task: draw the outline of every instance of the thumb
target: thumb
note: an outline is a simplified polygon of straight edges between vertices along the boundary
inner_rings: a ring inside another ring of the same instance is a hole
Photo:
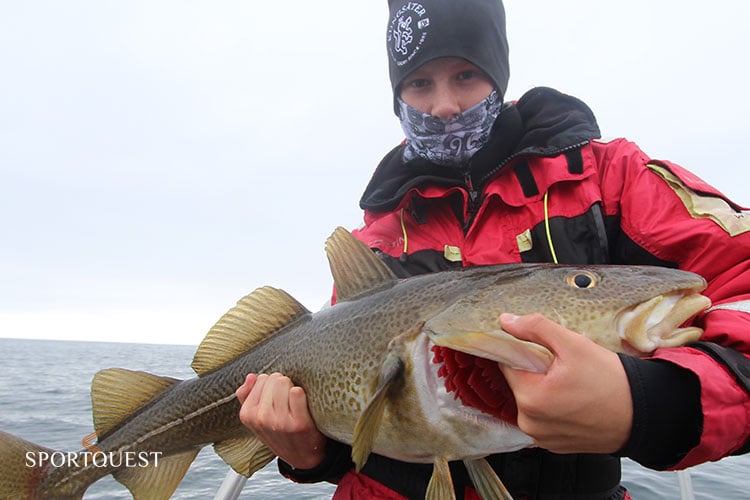
[[[498,366],[513,390],[519,378],[525,381],[529,377],[544,375],[548,370],[555,357],[555,352],[549,346],[546,337],[537,333],[538,324],[546,322],[552,325],[559,326],[539,314],[535,314],[523,316],[519,316],[507,313],[502,313],[499,318],[499,322],[502,330],[513,337],[530,345],[535,345],[539,349],[543,350],[552,357],[542,360],[546,367],[544,370],[528,370],[520,368],[521,364],[515,367],[511,364],[500,362]]]
[[[523,389],[526,384],[535,383],[544,373],[536,373],[513,367],[503,362],[499,362],[498,366],[515,397],[517,398],[516,392]],[[536,336],[525,327],[526,319],[516,315],[508,313],[502,313],[499,318],[501,329],[519,340],[537,342]]]
[[[522,316],[506,313],[502,313],[499,319],[501,328],[506,332],[521,340],[532,342],[543,346],[547,348],[554,354],[556,354],[556,348],[561,340],[570,333],[566,328],[538,313],[534,313]]]

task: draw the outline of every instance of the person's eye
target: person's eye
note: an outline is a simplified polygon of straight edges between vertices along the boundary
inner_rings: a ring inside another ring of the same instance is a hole
[[[476,77],[478,73],[474,70],[465,70],[458,73],[457,78],[459,80],[469,80]]]
[[[429,80],[425,78],[417,78],[408,82],[407,86],[413,89],[423,89],[429,86]]]

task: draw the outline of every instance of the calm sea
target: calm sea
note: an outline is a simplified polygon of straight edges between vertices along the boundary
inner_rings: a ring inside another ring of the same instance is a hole
[[[180,378],[194,377],[189,366],[195,350],[194,346],[156,345],[117,343],[0,339],[0,429],[53,449],[70,451],[81,449],[81,438],[93,431],[90,409],[89,386],[94,374],[102,368],[120,367]],[[750,456],[730,458],[693,468],[689,472],[695,499],[750,499]],[[277,499],[329,499],[334,488],[329,484],[299,485],[282,478],[277,471],[273,462],[247,482],[240,498]],[[213,498],[229,469],[208,447],[201,452],[174,495],[177,499],[198,499]],[[624,461],[623,479],[636,500],[665,499],[680,499],[680,492],[677,475],[673,473],[658,473],[644,469],[632,462]],[[85,495],[86,499],[130,498],[128,491],[110,476],[94,484]]]

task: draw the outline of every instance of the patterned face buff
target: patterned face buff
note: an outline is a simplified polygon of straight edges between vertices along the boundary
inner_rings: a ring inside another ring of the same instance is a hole
[[[457,116],[446,121],[415,109],[398,97],[397,101],[400,107],[400,117],[401,125],[407,139],[404,155],[406,162],[419,156],[440,165],[455,166],[465,163],[488,141],[492,126],[500,112],[502,104],[498,98],[498,92],[494,89],[487,98]]]

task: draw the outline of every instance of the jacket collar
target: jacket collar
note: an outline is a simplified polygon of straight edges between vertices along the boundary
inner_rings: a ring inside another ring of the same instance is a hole
[[[493,127],[489,142],[473,156],[464,168],[441,166],[420,158],[404,163],[403,158],[403,144],[396,147],[385,156],[376,169],[360,201],[360,208],[377,212],[394,210],[410,190],[421,186],[432,185],[446,188],[460,186],[478,189],[493,175],[514,158],[521,156],[556,156],[565,151],[583,146],[593,139],[600,137],[599,129],[592,111],[581,101],[550,88],[539,87],[529,91],[515,103],[505,103]]]

